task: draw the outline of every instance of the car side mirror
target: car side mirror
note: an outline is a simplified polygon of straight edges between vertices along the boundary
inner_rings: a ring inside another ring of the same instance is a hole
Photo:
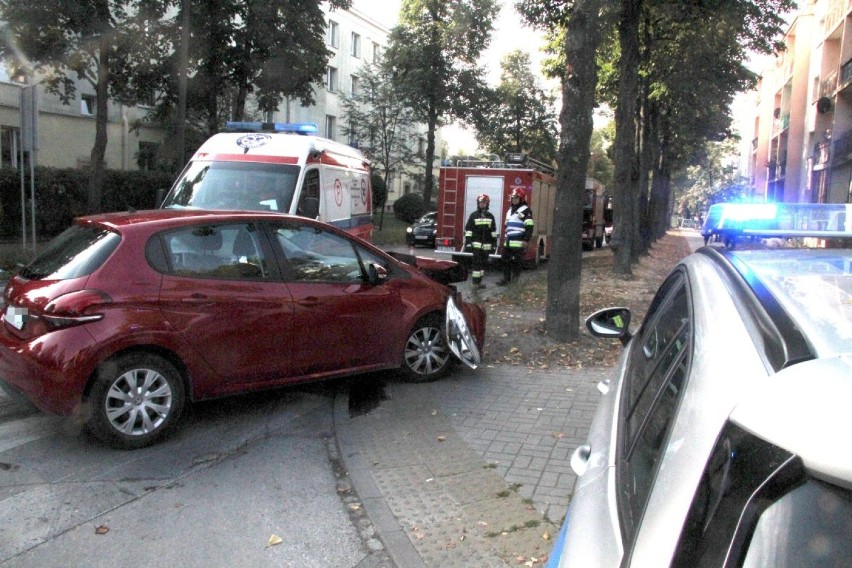
[[[387,279],[388,272],[386,268],[376,263],[368,263],[367,269],[368,283],[372,285],[377,285],[383,282]]]
[[[631,337],[629,330],[629,326],[631,318],[631,313],[628,308],[618,307],[613,307],[597,311],[586,318],[585,322],[587,328],[593,336],[604,338],[616,338],[620,339],[623,345],[627,344]]]

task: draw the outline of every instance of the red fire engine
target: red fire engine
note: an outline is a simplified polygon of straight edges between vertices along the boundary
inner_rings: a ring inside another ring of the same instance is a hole
[[[464,226],[469,215],[477,208],[476,199],[479,194],[487,194],[490,199],[490,211],[496,218],[498,229],[502,231],[505,215],[510,203],[509,195],[513,189],[520,188],[526,192],[535,224],[531,240],[524,260],[527,266],[533,267],[550,255],[556,188],[555,172],[553,168],[523,154],[509,154],[504,161],[458,160],[440,169],[437,211],[436,253],[452,254],[453,260],[465,263],[472,254],[464,251]],[[503,248],[499,247],[491,256],[495,258],[500,256]]]

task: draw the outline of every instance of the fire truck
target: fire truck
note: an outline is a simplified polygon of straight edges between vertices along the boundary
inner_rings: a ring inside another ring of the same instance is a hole
[[[584,249],[589,250],[602,247],[604,240],[607,226],[612,226],[612,199],[605,191],[605,187],[593,178],[586,178],[585,199],[583,212],[582,243]]]
[[[470,159],[457,159],[440,168],[436,223],[436,253],[452,255],[453,260],[463,263],[469,262],[472,253],[464,251],[464,226],[469,216],[477,207],[476,199],[479,194],[487,194],[490,199],[490,211],[496,218],[498,230],[502,231],[505,215],[510,203],[509,196],[513,189],[520,188],[526,192],[535,223],[533,233],[524,260],[526,267],[534,267],[550,256],[556,189],[555,171],[551,166],[522,154],[509,154],[504,161],[493,161]],[[490,257],[498,258],[502,252],[502,242]]]

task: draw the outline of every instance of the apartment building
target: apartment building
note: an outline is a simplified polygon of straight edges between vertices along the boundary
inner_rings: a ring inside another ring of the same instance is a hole
[[[784,37],[785,50],[777,54],[774,64],[761,74],[754,98],[753,132],[748,163],[748,172],[754,199],[774,202],[825,203],[852,203],[852,0],[807,0],[802,2]]]
[[[327,3],[322,3],[327,19],[326,43],[333,54],[328,63],[323,83],[316,85],[314,105],[304,108],[298,100],[286,100],[277,111],[264,120],[281,122],[311,122],[317,124],[321,135],[355,146],[360,145],[357,137],[346,137],[341,95],[357,92],[360,87],[359,73],[365,61],[379,61],[391,30],[357,10],[330,10]],[[95,100],[91,86],[80,81],[76,100],[67,106],[38,86],[38,140],[37,165],[58,168],[75,168],[88,166],[95,135]],[[132,108],[110,103],[108,123],[108,145],[105,158],[107,168],[123,170],[152,168],[160,145],[164,143],[165,132],[152,123],[142,123],[138,131],[131,128],[151,110],[143,104]],[[24,78],[9,77],[5,66],[0,63],[0,166],[14,166],[19,158],[21,114],[21,94],[26,82]],[[411,191],[419,191],[423,173],[420,169],[413,169],[391,179],[387,203],[390,210],[395,199]],[[422,126],[420,139],[415,142],[420,147],[425,147],[426,130]]]

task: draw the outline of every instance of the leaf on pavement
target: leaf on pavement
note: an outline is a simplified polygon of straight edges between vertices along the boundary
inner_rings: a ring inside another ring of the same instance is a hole
[[[101,525],[97,527],[96,526],[95,533],[97,535],[104,535],[108,533],[110,529],[106,526],[105,525]]]
[[[277,545],[283,542],[283,539],[279,536],[275,534],[272,534],[269,539],[267,544],[267,548],[272,546]]]

